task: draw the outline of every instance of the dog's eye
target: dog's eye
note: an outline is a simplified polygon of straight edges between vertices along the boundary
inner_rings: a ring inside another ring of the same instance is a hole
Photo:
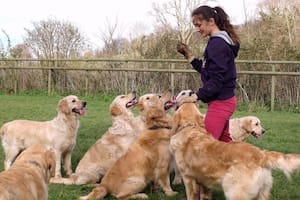
[[[182,95],[185,95],[185,92],[183,92]]]
[[[151,98],[147,97],[146,100],[149,100]]]
[[[159,95],[157,96],[160,98],[163,96]]]
[[[258,126],[258,123],[254,124],[257,126]]]
[[[74,103],[77,101],[74,99],[71,101]]]
[[[125,98],[125,96],[121,96],[121,98]]]

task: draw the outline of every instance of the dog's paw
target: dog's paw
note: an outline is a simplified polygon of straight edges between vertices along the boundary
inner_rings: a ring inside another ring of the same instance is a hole
[[[77,199],[79,200],[88,200],[88,198],[89,200],[88,195],[84,196],[82,196]]]
[[[172,191],[167,191],[164,193],[168,196],[174,196],[178,194],[178,192],[174,191],[170,190]]]

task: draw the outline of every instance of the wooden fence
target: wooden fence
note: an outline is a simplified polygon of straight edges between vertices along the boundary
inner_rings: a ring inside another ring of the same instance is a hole
[[[172,92],[174,92],[175,84],[174,74],[179,73],[196,73],[194,69],[183,67],[177,67],[180,66],[184,66],[188,65],[185,60],[161,59],[145,59],[141,60],[131,59],[41,59],[0,59],[0,70],[11,70],[16,73],[19,70],[47,70],[48,74],[47,82],[48,90],[48,95],[50,95],[52,90],[52,75],[54,71],[59,70],[80,70],[88,73],[92,71],[119,71],[125,73],[124,84],[124,93],[128,93],[128,72],[148,72],[169,73],[169,75]],[[276,81],[276,76],[300,76],[300,61],[276,61],[246,60],[237,60],[237,71],[239,75],[256,75],[271,76],[269,88],[271,88],[271,110],[274,110],[275,89]],[[265,65],[269,66],[269,70],[258,71],[256,70],[245,70],[239,69],[239,65]],[[140,68],[130,66],[133,64],[144,63],[148,64],[151,63],[152,68]],[[14,82],[13,90],[16,94],[18,89],[17,80],[17,76],[13,76]],[[108,64],[118,63],[122,67],[105,67],[104,63]],[[292,66],[297,68],[293,71],[287,71],[283,69],[287,66]],[[88,90],[89,80],[86,75],[85,84],[86,91]],[[63,65],[60,63],[77,63],[76,66]],[[153,67],[154,64],[168,66],[163,68],[159,67]]]

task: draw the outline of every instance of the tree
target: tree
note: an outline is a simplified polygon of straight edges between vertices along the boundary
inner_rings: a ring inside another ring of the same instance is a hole
[[[100,37],[104,45],[101,52],[102,54],[110,56],[115,55],[125,54],[129,45],[129,41],[126,38],[122,37],[122,28],[119,23],[118,18],[116,18],[113,23],[110,20],[106,19],[106,24],[104,29],[100,30]]]
[[[85,39],[77,27],[76,27],[69,22],[64,22],[52,19],[44,20],[37,22],[33,22],[33,29],[25,29],[27,35],[25,39],[25,43],[31,48],[35,56],[39,58],[43,58],[47,59],[54,58],[58,59],[65,58],[69,58],[74,57],[80,55],[82,51],[85,47]]]
[[[2,30],[2,31],[6,38],[7,46],[5,49],[3,42],[2,42],[0,38],[0,58],[4,58],[9,56],[9,54],[11,47],[11,41],[9,36],[5,30]]]
[[[191,21],[191,12],[200,5],[210,2],[215,1],[213,0],[170,0],[169,2],[161,4],[162,5],[153,3],[153,12],[150,13],[155,17],[157,22],[165,28],[172,27],[176,30],[178,30],[178,40],[188,44],[190,40],[193,33],[193,27]]]

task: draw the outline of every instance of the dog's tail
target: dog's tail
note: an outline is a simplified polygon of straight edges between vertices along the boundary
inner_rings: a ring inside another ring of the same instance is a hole
[[[294,172],[295,170],[300,169],[300,154],[284,154],[279,152],[271,151],[265,151],[265,161],[264,166],[268,168],[274,169],[278,169],[281,170],[290,180],[290,174]]]
[[[106,188],[102,185],[101,185],[97,187],[92,190],[93,191],[88,194],[89,195],[79,197],[79,200],[85,200],[100,199],[104,198],[107,194],[108,193]]]

